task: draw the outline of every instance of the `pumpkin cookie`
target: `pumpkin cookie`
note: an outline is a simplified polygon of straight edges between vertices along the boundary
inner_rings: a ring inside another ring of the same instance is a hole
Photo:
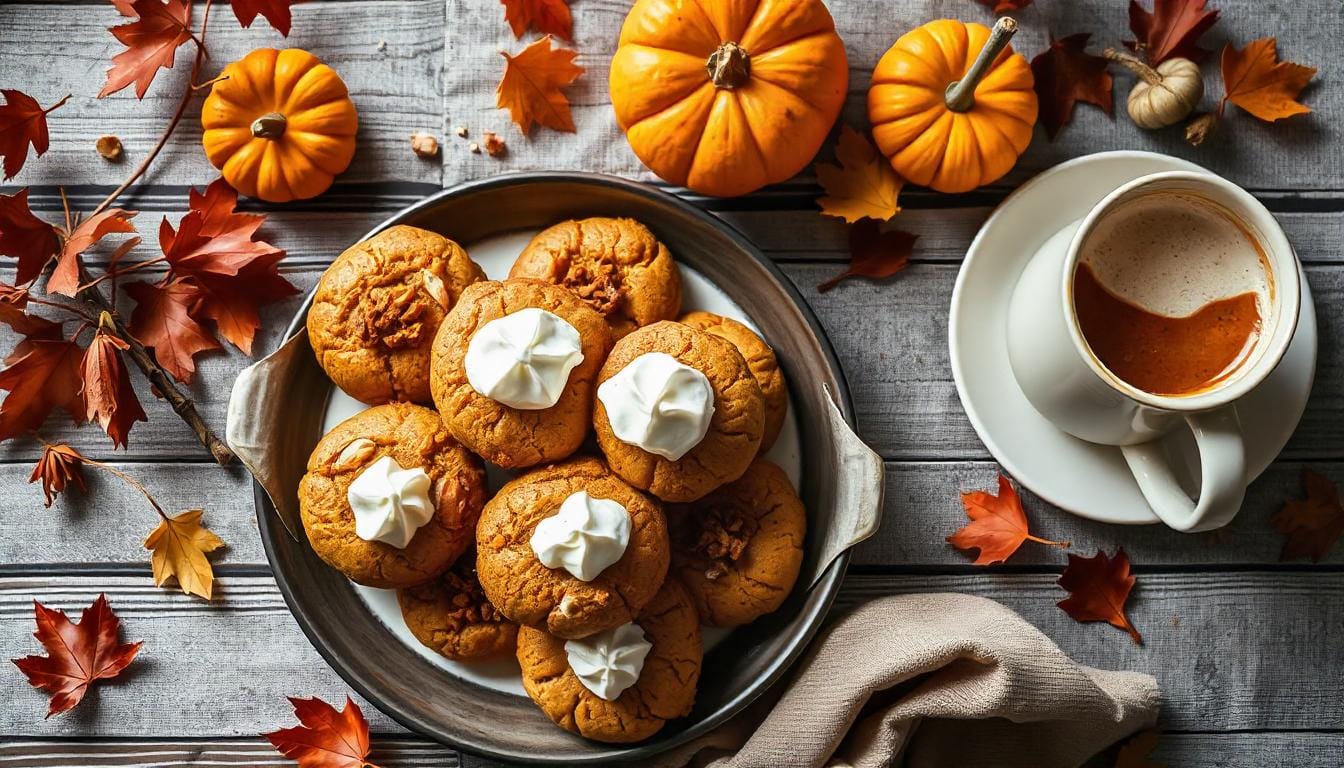
[[[318,285],[307,318],[308,335],[318,362],[335,384],[352,397],[370,405],[394,401],[429,402],[430,349],[438,327],[465,287],[485,278],[483,273],[458,244],[433,232],[407,226],[394,226],[344,251],[324,273]]]
[[[480,461],[455,442],[433,410],[405,403],[392,403],[368,409],[340,423],[321,439],[311,455],[298,491],[302,519],[311,548],[327,563],[357,583],[380,588],[398,588],[424,583],[442,574],[469,546],[485,497],[486,478]]]
[[[623,743],[639,741],[656,734],[668,720],[686,716],[692,709],[703,657],[699,620],[683,586],[670,579],[633,622],[589,638],[568,641],[527,626],[519,630],[517,653],[525,689],[542,710],[558,725],[584,737],[602,742]]]
[[[694,504],[680,505],[670,515],[673,545],[673,571],[686,587],[704,622],[712,626],[740,626],[779,608],[792,590],[802,565],[806,520],[805,509],[784,471],[774,464],[758,458],[741,478],[719,489]]]
[[[569,288],[608,320],[617,339],[638,328],[662,320],[674,320],[681,308],[681,284],[679,272],[667,248],[642,224],[632,219],[590,218],[561,222],[536,235],[515,262],[509,276],[533,278]]]
[[[505,468],[519,468],[562,459],[576,451],[588,433],[594,379],[611,346],[610,329],[598,314],[566,289],[534,280],[514,279],[477,283],[467,288],[440,328],[432,349],[431,392],[444,421],[455,438],[490,462]]]
[[[788,408],[788,395],[786,382],[773,350],[756,332],[741,322],[709,312],[697,311],[686,314],[680,320],[683,324],[721,337],[732,343],[742,355],[761,388],[765,405],[765,422],[760,451],[765,452],[772,446],[781,431]]]
[[[543,628],[565,639],[582,637],[627,623],[650,601],[666,577],[670,557],[666,522],[660,506],[616,477],[598,458],[582,458],[532,471],[506,484],[485,507],[477,529],[477,569],[484,592],[502,614],[519,624]]]
[[[450,569],[437,579],[422,585],[398,590],[397,595],[403,617],[409,629],[421,643],[450,659],[463,660],[492,658],[507,655],[516,649],[517,626],[503,617],[486,598],[477,578],[474,553],[469,552],[459,558]]]
[[[676,322],[660,322],[631,333],[616,344],[598,376],[598,392],[593,418],[597,440],[613,471],[627,482],[666,501],[694,501],[718,487],[740,477],[758,451],[764,430],[764,397],[742,354],[726,339]]]

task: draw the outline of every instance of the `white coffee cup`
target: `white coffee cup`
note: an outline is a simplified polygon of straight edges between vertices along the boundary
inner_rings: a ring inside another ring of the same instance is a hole
[[[1009,307],[1006,333],[1011,367],[1019,386],[1037,411],[1063,431],[1088,442],[1119,446],[1153,512],[1166,524],[1180,531],[1206,531],[1227,524],[1240,509],[1247,483],[1244,441],[1234,404],[1271,374],[1289,347],[1299,318],[1301,274],[1297,258],[1284,232],[1267,209],[1243,189],[1213,174],[1179,171],[1144,176],[1114,190],[1078,222],[1057,233],[1039,249],[1018,280]],[[1155,394],[1134,387],[1108,370],[1096,357],[1082,334],[1073,304],[1074,276],[1087,240],[1101,218],[1134,197],[1156,192],[1174,192],[1205,199],[1238,222],[1263,250],[1271,286],[1258,340],[1246,360],[1231,374],[1208,389],[1189,395],[1172,396]],[[1192,430],[1199,453],[1200,483],[1194,499],[1183,489],[1158,438],[1183,423]]]

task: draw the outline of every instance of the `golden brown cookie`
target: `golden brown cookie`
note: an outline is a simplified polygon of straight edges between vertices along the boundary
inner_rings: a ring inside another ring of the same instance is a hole
[[[498,612],[485,596],[477,578],[474,553],[469,552],[458,558],[452,567],[438,578],[425,584],[398,590],[397,595],[403,618],[414,636],[423,644],[450,659],[465,660],[493,658],[508,655],[516,650],[517,626]]]
[[[699,501],[675,507],[669,517],[673,543],[673,572],[685,585],[703,621],[710,626],[740,626],[779,608],[792,590],[802,564],[807,523],[805,508],[784,471],[774,464],[758,458],[741,478],[719,489]]]
[[[588,432],[596,375],[611,346],[610,329],[600,316],[568,290],[530,279],[480,282],[467,288],[440,328],[432,349],[431,392],[446,425],[459,441],[491,463],[507,468],[520,468],[567,458],[581,445]],[[566,386],[554,406],[535,410],[512,408],[478,393],[467,380],[465,358],[472,335],[486,323],[529,307],[541,308],[559,316],[579,331],[583,361],[570,372]]]
[[[510,277],[534,278],[569,288],[608,320],[617,339],[638,328],[661,320],[672,320],[679,314],[681,303],[681,283],[678,269],[668,249],[640,222],[631,219],[599,217],[561,222],[541,232],[533,238],[512,267]]]
[[[312,452],[298,491],[301,516],[311,547],[324,561],[357,583],[380,588],[398,588],[424,583],[442,574],[472,543],[476,523],[485,500],[486,477],[480,461],[452,439],[434,410],[402,402],[373,407],[344,421],[325,435]],[[417,530],[404,550],[381,541],[360,539],[355,530],[355,517],[346,494],[360,473],[386,455],[404,469],[422,468],[431,479],[429,496],[435,510],[432,519]]]
[[[525,691],[557,725],[584,737],[602,742],[625,743],[640,741],[657,733],[668,720],[686,716],[692,709],[703,657],[698,617],[683,587],[671,578],[635,620],[652,646],[645,660],[638,681],[610,702],[584,687],[569,665],[564,640],[534,628],[522,627],[519,632],[517,653]]]
[[[721,337],[732,343],[743,356],[761,388],[765,404],[765,423],[760,452],[765,452],[772,446],[782,429],[788,406],[788,394],[786,381],[773,350],[755,331],[738,321],[709,312],[698,311],[685,314],[679,321],[689,326]]]
[[[476,532],[478,577],[487,596],[503,615],[520,624],[541,627],[560,637],[579,638],[629,622],[654,595],[667,575],[670,558],[666,521],[660,505],[620,480],[597,458],[585,457],[531,471],[506,484],[486,506]],[[590,581],[583,582],[562,568],[547,568],[535,554],[529,542],[539,522],[555,514],[566,498],[582,490],[595,498],[613,500],[625,507],[630,516],[629,540],[623,556]]]
[[[764,397],[742,354],[726,339],[676,322],[662,322],[639,329],[617,342],[597,378],[598,387],[644,353],[662,352],[705,375],[714,391],[714,411],[706,435],[690,451],[675,461],[622,441],[612,430],[605,407],[599,398],[595,403],[593,418],[597,441],[613,471],[627,482],[666,501],[694,501],[718,487],[740,477],[758,451],[764,428]]]
[[[393,401],[428,402],[430,398],[429,371],[431,343],[442,320],[466,286],[484,279],[484,274],[459,245],[433,232],[399,224],[352,246],[339,256],[321,277],[307,319],[309,338],[319,364],[338,387],[354,398],[373,405]]]

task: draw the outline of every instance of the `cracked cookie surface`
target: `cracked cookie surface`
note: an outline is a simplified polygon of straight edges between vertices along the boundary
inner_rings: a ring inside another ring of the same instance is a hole
[[[512,654],[516,648],[517,625],[505,618],[485,596],[477,577],[474,552],[463,554],[442,576],[425,584],[397,590],[397,596],[402,615],[410,631],[421,643],[450,659],[465,660],[495,658]]]
[[[484,508],[476,533],[478,575],[486,595],[502,614],[519,624],[544,628],[550,633],[564,638],[581,638],[628,622],[652,599],[667,575],[670,558],[666,521],[660,505],[620,480],[597,458],[585,457],[531,471],[506,484]],[[581,581],[562,568],[552,570],[541,563],[530,546],[530,539],[539,522],[555,514],[568,495],[583,490],[595,498],[615,500],[627,509],[631,523],[628,545],[622,557],[589,582]]]
[[[535,235],[511,268],[510,276],[538,279],[570,289],[608,320],[615,338],[620,338],[637,328],[659,321],[674,319],[680,311],[682,295],[680,273],[668,249],[641,223],[632,219],[595,217],[558,223]]]
[[[370,408],[337,425],[320,440],[310,457],[298,491],[302,521],[311,547],[321,559],[357,583],[380,588],[398,588],[424,583],[440,575],[472,545],[475,527],[485,501],[486,479],[480,460],[456,442],[433,410],[406,403],[393,403]],[[379,541],[367,541],[356,535],[354,514],[346,497],[350,486],[363,469],[386,455],[404,469],[420,467],[428,474],[435,513],[428,523],[418,529],[404,550]]]
[[[668,721],[691,713],[703,655],[698,616],[683,586],[670,578],[636,619],[651,647],[638,681],[612,701],[606,701],[584,687],[569,666],[563,639],[527,626],[519,629],[517,653],[525,691],[557,725],[586,738],[611,743],[631,743],[651,737]]]
[[[784,471],[769,461],[757,459],[740,479],[719,489],[695,503],[675,506],[668,512],[673,546],[673,573],[687,589],[703,621],[710,626],[740,626],[778,609],[792,590],[798,576],[804,555],[803,545],[806,532],[806,510]]]
[[[705,311],[697,311],[686,314],[679,321],[698,330],[707,332],[728,340],[738,349],[761,388],[765,406],[765,420],[760,452],[765,452],[773,445],[781,430],[787,413],[788,403],[787,384],[774,352],[761,336],[744,324],[736,320]]]
[[[759,450],[764,428],[764,397],[742,354],[727,339],[675,322],[662,322],[639,329],[617,342],[598,376],[597,386],[613,376],[639,356],[651,352],[663,352],[706,375],[714,392],[714,411],[705,438],[676,462],[619,440],[611,428],[604,405],[595,398],[593,419],[597,440],[613,471],[627,482],[666,501],[694,501],[718,487],[741,476]]]
[[[459,441],[491,463],[507,468],[520,468],[563,459],[576,451],[588,434],[597,373],[611,346],[610,329],[602,317],[566,289],[535,280],[514,279],[477,283],[467,288],[442,324],[434,342],[431,363],[431,393],[445,423]],[[548,310],[571,324],[579,332],[583,361],[572,370],[558,402],[549,408],[533,410],[511,408],[476,392],[467,379],[464,361],[470,340],[476,330],[491,321],[529,307]]]
[[[429,376],[430,350],[437,328],[467,285],[486,279],[483,272],[457,243],[427,230],[399,224],[345,250],[324,273],[318,285],[307,319],[309,339],[319,364],[338,387],[356,399],[373,405],[392,401],[429,402],[430,396]]]

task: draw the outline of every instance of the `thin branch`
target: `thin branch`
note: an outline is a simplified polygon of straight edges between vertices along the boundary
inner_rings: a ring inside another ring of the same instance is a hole
[[[119,478],[140,492],[148,501],[161,518],[166,521],[168,517],[157,501],[143,484],[130,475],[109,464],[96,460],[84,457],[83,461],[87,464],[107,472]]]
[[[96,318],[82,307],[46,300],[34,297],[30,294],[27,298],[28,303],[49,307],[71,313],[88,322],[96,322]]]
[[[79,286],[78,291],[83,291],[94,287],[106,280],[115,280],[117,277],[135,272],[146,267],[166,262],[167,260],[165,256],[160,256],[135,263],[124,268],[116,269],[116,268],[106,271],[101,275],[90,282],[83,285]]]

